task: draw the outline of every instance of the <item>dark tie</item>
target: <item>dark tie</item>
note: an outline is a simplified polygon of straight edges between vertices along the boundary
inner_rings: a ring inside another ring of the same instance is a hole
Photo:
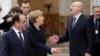
[[[98,37],[99,31],[98,33],[99,29],[99,21],[97,20],[95,20],[95,30],[96,38],[96,42],[99,42],[99,35]]]
[[[73,17],[72,27],[74,28],[76,23],[75,21],[76,19],[77,18]]]
[[[24,45],[24,42],[22,37],[21,32],[17,32],[19,33],[19,37],[22,45]]]
[[[96,26],[98,29],[99,25],[99,21],[98,20],[94,21],[96,22]]]

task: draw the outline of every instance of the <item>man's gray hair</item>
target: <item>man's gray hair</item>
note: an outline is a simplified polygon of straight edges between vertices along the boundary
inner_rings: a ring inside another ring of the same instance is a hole
[[[92,9],[96,8],[100,8],[100,6],[98,5],[96,5],[92,7]]]
[[[79,1],[75,1],[74,3],[78,5],[82,10],[83,8],[83,3]]]

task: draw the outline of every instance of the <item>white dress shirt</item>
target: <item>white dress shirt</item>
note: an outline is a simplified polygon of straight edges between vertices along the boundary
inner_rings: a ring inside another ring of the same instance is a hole
[[[19,32],[21,32],[21,35],[24,42],[24,36],[22,32],[23,31],[20,31],[13,26],[14,27],[12,27],[16,34],[17,34],[18,38],[19,39],[20,39]]]
[[[76,18],[75,23],[77,22],[82,13],[77,14],[76,16],[72,16]]]

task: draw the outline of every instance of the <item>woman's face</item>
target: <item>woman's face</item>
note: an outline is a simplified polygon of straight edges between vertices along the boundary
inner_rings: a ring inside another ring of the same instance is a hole
[[[39,18],[36,19],[36,23],[39,23],[40,25],[44,24],[44,17],[45,16],[41,15],[37,17]]]

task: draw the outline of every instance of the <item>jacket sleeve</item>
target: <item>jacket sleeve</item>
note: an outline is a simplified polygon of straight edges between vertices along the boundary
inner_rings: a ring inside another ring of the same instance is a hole
[[[60,37],[58,43],[57,41],[58,45],[60,43],[67,42],[69,39],[68,30],[66,28],[66,33],[62,36]]]
[[[9,56],[9,47],[8,40],[8,36],[5,34],[3,34],[2,39],[3,37],[1,45],[1,56]]]
[[[7,21],[5,19],[0,25],[0,29],[3,29],[7,27]]]
[[[31,34],[30,32],[30,37],[31,43],[32,45],[37,47],[41,50],[45,51],[46,53],[53,54],[51,52],[51,48],[42,44],[35,40],[34,39],[33,37],[35,37],[31,35]]]
[[[95,43],[95,34],[94,25],[92,21],[92,20],[89,19],[87,23],[86,28],[87,40],[87,48],[86,52],[92,54],[94,45]]]

